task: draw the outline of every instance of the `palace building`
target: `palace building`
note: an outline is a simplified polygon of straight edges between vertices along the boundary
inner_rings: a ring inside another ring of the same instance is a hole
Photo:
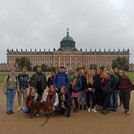
[[[57,51],[54,47],[53,51],[50,51],[50,48],[47,52],[45,48],[42,52],[41,48],[40,50],[34,50],[30,49],[29,52],[26,48],[26,50],[22,50],[21,48],[20,52],[18,49],[14,50],[13,49],[11,50],[7,49],[7,69],[9,69],[14,68],[15,64],[15,61],[17,57],[21,57],[25,56],[29,58],[32,66],[33,67],[37,65],[47,64],[45,65],[51,66],[58,67],[62,65],[66,67],[75,67],[73,68],[81,67],[85,66],[88,67],[92,64],[96,64],[98,67],[103,66],[108,67],[106,68],[111,68],[112,61],[117,57],[119,56],[123,57],[124,56],[129,60],[130,55],[129,50],[122,50],[122,52],[119,48],[118,51],[115,51],[115,49],[111,51],[110,49],[108,50],[104,49],[103,52],[100,48],[97,52],[96,48],[94,51],[91,49],[87,50],[87,49],[83,51],[82,49],[78,50],[76,47],[75,41],[74,41],[72,37],[69,36],[69,29],[67,29],[67,35],[61,40],[60,45],[60,47]]]

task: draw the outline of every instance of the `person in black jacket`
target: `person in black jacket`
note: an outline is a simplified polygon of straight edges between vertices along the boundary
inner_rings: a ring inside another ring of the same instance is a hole
[[[51,75],[48,79],[47,84],[48,88],[51,86],[49,85],[53,85],[53,81],[55,76],[55,72],[53,71],[52,70]]]
[[[39,94],[41,98],[42,100],[42,96],[44,92],[44,91],[46,88],[47,84],[47,80],[45,74],[42,73],[41,66],[38,66],[37,69],[36,73],[33,74],[29,82],[30,86],[32,87],[36,87],[38,95]]]
[[[94,75],[95,88],[96,100],[96,104],[100,106],[101,108],[103,105],[104,100],[102,91],[101,87],[101,83],[102,77],[101,79],[102,72],[99,68],[96,72],[95,77]]]
[[[87,100],[88,112],[92,111],[93,112],[98,112],[95,110],[96,98],[95,93],[94,82],[92,74],[92,71],[90,70],[89,69],[86,76],[87,84],[87,92],[86,90]],[[92,96],[92,110],[90,110],[90,98],[91,100],[90,96]]]
[[[70,117],[71,107],[72,103],[72,99],[70,95],[67,91],[67,88],[64,86],[62,86],[60,91],[59,96],[60,100],[59,98],[59,103],[58,112],[62,114],[66,113],[64,112],[67,111],[67,113],[66,117]]]
[[[82,110],[82,99],[84,99],[84,110],[86,110],[86,87],[87,83],[86,79],[85,72],[84,70],[81,70],[81,78],[80,76],[82,83],[81,96],[79,101],[80,105],[80,110]]]

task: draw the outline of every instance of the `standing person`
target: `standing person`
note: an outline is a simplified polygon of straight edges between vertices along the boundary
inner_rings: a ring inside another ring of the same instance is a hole
[[[13,110],[14,106],[14,100],[16,92],[16,89],[18,93],[20,89],[19,88],[19,82],[17,76],[15,76],[15,71],[13,69],[10,71],[10,75],[6,76],[5,80],[4,81],[3,90],[6,95],[6,110],[8,115],[13,114],[14,114]]]
[[[85,72],[84,70],[81,70],[81,78],[80,76],[82,83],[81,96],[79,101],[80,105],[80,110],[82,110],[82,101],[84,98],[84,110],[86,110],[86,106],[87,102],[86,99],[86,87],[87,83],[86,79]]]
[[[96,72],[95,77],[94,75],[95,88],[96,100],[96,104],[100,106],[101,107],[102,107],[104,100],[101,87],[101,83],[102,77],[101,78],[102,72],[99,68]]]
[[[104,102],[101,110],[101,113],[105,115],[109,113],[110,111],[109,110],[110,100],[111,94],[113,90],[113,85],[111,80],[107,73],[103,73],[103,79],[101,81],[102,86],[102,90],[104,98]]]
[[[123,102],[122,99],[121,92],[119,92],[119,71],[117,67],[116,69],[115,67],[114,72],[118,79],[117,88],[119,96],[120,102],[119,107],[122,107]]]
[[[41,66],[38,66],[37,69],[36,73],[33,74],[29,82],[31,87],[36,87],[38,95],[39,94],[41,98],[42,100],[42,95],[43,95],[45,88],[46,90],[47,82],[45,74],[42,73]]]
[[[55,76],[55,72],[53,71],[52,70],[51,75],[48,79],[47,84],[48,88],[50,85],[53,85],[54,78]]]
[[[26,102],[27,92],[27,88],[29,87],[29,83],[30,77],[28,73],[27,75],[27,67],[23,67],[22,69],[22,73],[18,74],[19,85],[20,89],[18,93],[18,104],[19,106],[18,111],[22,110],[21,109],[21,97],[23,93],[23,110],[26,106]]]
[[[118,106],[118,92],[117,88],[118,84],[117,86],[118,82],[117,77],[114,73],[114,70],[110,69],[112,70],[110,70],[108,75],[109,75],[113,82],[113,90],[111,94],[110,100],[110,104],[109,108],[111,111],[115,111],[116,113]]]
[[[81,79],[78,75],[78,72],[75,72],[74,75],[74,79],[72,83],[72,96],[74,99],[75,103],[75,107],[74,112],[78,112],[78,98],[82,97],[81,96],[82,83]]]
[[[59,93],[62,86],[64,86],[68,89],[69,88],[69,84],[68,75],[65,73],[64,68],[65,67],[61,66],[58,73],[55,75],[54,80],[54,85],[56,89],[55,89],[57,93]]]
[[[69,93],[71,96],[72,92],[72,82],[74,77],[73,70],[72,68],[69,68],[68,79],[69,77]]]
[[[96,101],[95,90],[94,86],[94,82],[92,74],[92,71],[90,70],[89,69],[86,76],[87,84],[87,90],[86,94],[87,96],[87,100],[88,112],[92,111],[93,112],[97,112],[94,107],[95,107]],[[90,110],[90,98],[91,100],[90,95],[92,98],[92,110]]]
[[[123,70],[119,70],[119,87],[122,97],[124,110],[126,110],[122,113],[128,115],[129,113],[129,107],[130,97],[130,93],[132,89],[132,83],[130,79]]]

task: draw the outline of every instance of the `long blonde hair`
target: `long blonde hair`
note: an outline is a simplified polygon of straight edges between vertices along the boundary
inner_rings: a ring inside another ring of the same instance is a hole
[[[92,71],[90,70],[88,70],[86,77],[87,83],[89,83],[93,84],[93,78]],[[88,74],[91,73],[91,75]]]

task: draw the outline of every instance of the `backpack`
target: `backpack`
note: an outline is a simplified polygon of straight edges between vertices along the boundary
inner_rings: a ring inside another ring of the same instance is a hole
[[[68,81],[67,74],[65,72],[64,74],[66,81]],[[56,82],[59,75],[59,72],[56,76]]]

